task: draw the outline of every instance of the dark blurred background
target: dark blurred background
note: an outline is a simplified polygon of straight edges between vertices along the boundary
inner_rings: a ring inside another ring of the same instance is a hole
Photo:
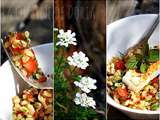
[[[30,32],[30,34],[32,42],[31,41],[32,46],[52,42],[53,36],[53,1],[51,0],[1,0],[1,38],[5,38],[3,37],[8,34],[8,32],[22,31],[26,31],[26,30]],[[7,59],[7,58],[1,45],[1,64],[3,64]]]

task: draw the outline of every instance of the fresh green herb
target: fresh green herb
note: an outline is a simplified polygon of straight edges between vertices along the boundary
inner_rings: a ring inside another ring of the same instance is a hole
[[[126,64],[126,68],[129,69],[136,69],[137,67],[138,62],[139,62],[136,57],[137,56],[133,56],[129,58]]]
[[[148,65],[145,63],[141,63],[140,68],[141,73],[145,73],[147,71]]]
[[[76,76],[75,75],[74,80],[79,81],[81,80],[81,76]]]
[[[113,83],[112,87],[111,85],[112,90],[116,89],[117,87],[116,88],[115,83]]]
[[[32,75],[33,79],[37,79],[36,74],[34,74]]]
[[[121,83],[122,81],[122,79],[121,79],[116,82],[117,83]]]
[[[149,55],[148,60],[150,62],[157,62],[155,61],[159,60],[159,50],[157,49],[152,49],[149,51]]]
[[[143,58],[144,57],[140,54],[135,54],[136,60],[139,62],[141,62]]]
[[[113,83],[112,87],[111,85],[112,89],[116,89],[117,87],[115,84],[119,83],[120,85],[122,83],[122,79],[119,80]]]
[[[158,103],[155,103],[157,104],[153,104],[151,107],[151,110],[156,110],[160,107]]]

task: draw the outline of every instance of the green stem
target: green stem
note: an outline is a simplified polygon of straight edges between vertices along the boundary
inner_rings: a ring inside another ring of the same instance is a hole
[[[55,78],[56,78],[58,73],[59,76],[59,70],[62,63],[63,56],[64,52],[64,48],[62,46],[62,55],[59,61],[58,62],[58,68],[57,73],[56,75],[55,73]]]
[[[63,105],[56,101],[56,103],[57,105],[65,110],[65,113],[69,112],[68,111],[68,109]]]
[[[73,77],[73,73],[75,72],[76,68],[75,66],[72,71],[71,69],[70,71],[71,75],[69,76]]]

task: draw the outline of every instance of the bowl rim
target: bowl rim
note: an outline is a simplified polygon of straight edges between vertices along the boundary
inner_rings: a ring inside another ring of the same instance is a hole
[[[152,114],[156,115],[160,114],[160,110],[156,111],[146,110],[140,110],[127,107],[120,104],[116,102],[112,99],[110,95],[109,96],[106,90],[106,103],[107,103],[112,106],[123,111],[132,112],[132,113],[145,114]],[[117,20],[114,22],[108,25],[107,24],[107,29],[110,29],[110,27],[115,26],[118,24],[119,24],[123,21],[127,19],[131,19],[135,17],[142,17],[146,16],[153,17],[157,16],[157,14],[139,14],[141,15],[136,15],[130,16]],[[107,104],[106,105],[107,107]]]
[[[127,107],[115,102],[108,94],[106,95],[107,99],[107,103],[112,106],[118,109],[120,109],[124,111],[136,113],[141,114],[153,114],[157,115],[160,114],[160,111],[159,110],[157,111],[143,110],[134,109]]]

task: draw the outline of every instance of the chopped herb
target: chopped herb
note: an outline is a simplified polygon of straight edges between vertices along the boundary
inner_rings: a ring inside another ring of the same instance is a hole
[[[159,50],[157,49],[152,49],[149,51],[149,55],[148,60],[150,62],[155,62],[159,60]]]
[[[157,110],[159,108],[159,104],[154,104],[151,106],[151,110]]]
[[[140,66],[140,70],[143,74],[144,73],[147,71],[148,65],[146,63],[142,63]]]
[[[137,68],[137,66],[138,62],[136,57],[134,56],[133,56],[129,58],[126,64],[126,68],[129,69],[133,69]]]
[[[79,81],[80,81],[82,77],[80,76],[76,76],[75,75],[74,80]]]

